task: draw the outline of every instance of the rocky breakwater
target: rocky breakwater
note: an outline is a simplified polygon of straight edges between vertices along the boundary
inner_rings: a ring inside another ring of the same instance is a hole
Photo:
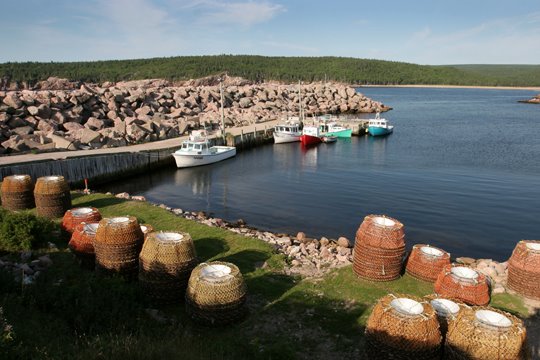
[[[0,154],[8,154],[31,150],[36,151],[70,150],[115,147],[177,137],[192,129],[202,126],[219,126],[221,117],[220,109],[221,101],[218,77],[212,77],[176,84],[163,80],[147,80],[117,83],[85,84],[71,90],[75,83],[50,79],[50,88],[58,88],[62,84],[68,84],[68,90],[47,90],[47,83],[40,83],[37,90],[6,91],[0,92]],[[338,83],[313,83],[301,86],[301,96],[298,92],[300,86],[272,83],[254,84],[244,79],[226,77],[223,83],[225,126],[230,127],[259,123],[298,113],[300,98],[307,114],[334,113],[365,113],[388,110],[389,108],[356,92],[354,88]]]
[[[521,100],[518,102],[522,103],[539,104],[540,104],[540,94],[538,94],[538,95],[530,99],[526,100]]]

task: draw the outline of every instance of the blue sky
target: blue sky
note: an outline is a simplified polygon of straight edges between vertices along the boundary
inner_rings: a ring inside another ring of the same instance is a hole
[[[503,1],[497,0],[408,1],[316,0],[269,1],[249,0],[216,1],[212,0],[0,0],[3,34],[0,47],[0,62],[15,61],[73,61],[142,58],[169,56],[223,54],[249,54],[273,56],[337,56],[378,59],[426,64],[453,64],[476,63],[510,64],[540,64],[540,0]]]

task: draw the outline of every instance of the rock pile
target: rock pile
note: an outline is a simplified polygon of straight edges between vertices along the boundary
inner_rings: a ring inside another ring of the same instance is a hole
[[[456,258],[456,262],[471,266],[474,269],[480,272],[488,277],[491,283],[491,289],[493,294],[497,294],[506,292],[506,287],[508,275],[508,262],[500,262],[494,261],[490,259],[474,259],[466,257]]]
[[[540,104],[540,94],[538,94],[538,95],[528,100],[522,100],[518,102],[525,103],[536,104]]]
[[[26,251],[21,253],[21,261],[19,262],[11,260],[6,256],[0,259],[0,271],[6,272],[12,274],[15,282],[27,285],[32,284],[38,276],[48,269],[53,263],[48,255],[39,256],[37,259],[32,260],[33,255],[31,251]]]
[[[55,149],[66,149],[71,150],[122,146],[176,137],[193,128],[220,124],[220,91],[215,79],[204,78],[199,81],[192,81],[183,86],[173,86],[165,80],[144,80],[113,84],[105,83],[100,86],[84,84],[73,90],[29,90],[0,92],[0,154],[32,150],[39,151],[51,151]],[[298,85],[287,85],[271,83],[253,84],[237,78],[224,80],[224,110],[226,127],[240,126],[278,119],[285,115],[298,113],[300,96],[307,114],[334,113],[364,113],[389,110],[383,104],[371,100],[346,85],[335,83],[328,84],[314,83],[302,86],[302,94],[298,95]],[[39,86],[54,88],[74,86],[72,82],[63,83],[57,78]]]

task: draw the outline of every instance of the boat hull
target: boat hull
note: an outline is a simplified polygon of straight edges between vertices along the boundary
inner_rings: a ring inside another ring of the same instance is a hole
[[[320,143],[322,141],[320,137],[309,135],[303,134],[300,138],[302,145],[307,146],[314,145]]]
[[[285,143],[296,142],[300,141],[300,139],[301,135],[287,134],[278,133],[274,133],[274,143],[276,144]]]
[[[321,138],[322,142],[327,143],[335,143],[337,141],[338,137],[334,135],[326,135]]]
[[[198,154],[193,152],[189,152],[183,153],[176,152],[172,154],[175,160],[177,168],[195,167],[198,166],[206,165],[222,161],[235,156],[236,154],[236,147],[220,146],[215,146],[210,149],[214,149],[217,151],[215,153],[207,154]]]
[[[335,136],[339,138],[351,138],[352,136],[352,129],[344,129],[346,130],[332,131],[331,131],[326,134]]]
[[[393,129],[394,128],[384,128],[371,126],[369,127],[368,128],[368,133],[372,136],[383,136],[392,133]]]

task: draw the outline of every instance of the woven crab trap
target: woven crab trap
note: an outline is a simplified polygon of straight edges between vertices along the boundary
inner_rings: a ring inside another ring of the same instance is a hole
[[[34,187],[33,181],[29,175],[11,175],[13,176],[8,176],[3,179],[1,187],[1,196],[2,206],[6,209],[13,211],[28,209],[32,208],[35,206],[33,193]]]
[[[83,223],[99,222],[102,218],[100,213],[97,208],[89,207],[81,207],[68,210],[65,212],[61,226],[63,230],[69,233],[73,233],[75,229],[79,224]]]
[[[138,258],[143,242],[144,236],[136,218],[131,216],[124,216],[122,217],[105,218],[101,220],[97,229],[93,244],[96,258],[96,270],[108,273],[117,273],[130,276],[138,274]]]
[[[231,263],[215,261],[216,262],[203,263],[194,268],[190,276],[186,293],[186,310],[189,316],[195,321],[201,324],[208,325],[225,325],[239,320],[245,316],[246,312],[245,304],[247,296],[247,289],[243,278],[237,266]]]
[[[434,285],[434,289],[437,294],[443,297],[455,299],[463,302],[469,305],[487,305],[490,300],[490,294],[488,280],[486,276],[467,266],[459,264],[450,264],[445,266],[439,274],[437,279]]]
[[[441,348],[441,336],[435,311],[429,303],[418,298],[407,295],[394,295],[390,294],[380,299],[374,308],[367,322],[365,334],[366,344],[366,356],[370,359],[439,359]]]
[[[37,213],[40,216],[51,218],[55,218],[62,217],[67,210],[71,208],[71,198],[69,186],[63,176],[45,176],[37,179],[34,190],[34,195]]]
[[[536,240],[522,240],[516,246],[508,262],[508,279],[507,283],[508,287],[523,296],[540,301],[540,241]]]
[[[149,224],[141,224],[140,226],[141,230],[143,233],[145,239],[146,239],[148,234],[152,233],[154,230],[153,226]]]
[[[445,298],[439,296],[435,294],[430,295],[424,297],[430,304],[434,309],[437,316],[442,337],[445,338],[449,325],[456,320],[460,312],[464,308],[469,308],[469,306],[458,300]]]
[[[369,215],[365,217],[356,234],[354,250],[353,251],[353,270],[358,277],[373,281],[390,281],[399,278],[402,269],[403,259],[405,252],[405,246],[403,225],[395,219],[389,217],[376,215]]]
[[[94,268],[95,264],[95,255],[93,243],[99,224],[98,222],[83,223],[83,222],[75,227],[74,231],[68,244],[68,246],[72,252],[76,255],[81,264],[85,267]]]
[[[406,272],[415,278],[429,282],[435,282],[439,274],[445,266],[450,264],[450,254],[444,250],[428,245],[418,244],[413,246],[413,248],[408,258],[406,266]]]
[[[192,238],[188,233],[172,232],[154,232],[148,234],[139,257],[139,283],[143,292],[148,299],[155,303],[172,303],[181,301],[186,289],[191,272],[197,264],[196,252]]]
[[[402,223],[395,219],[384,215],[369,215],[364,218],[364,220],[357,231],[355,240],[367,245],[377,248],[388,249],[394,249],[406,246],[405,245],[405,240],[404,227]]]
[[[526,329],[520,319],[508,313],[489,307],[475,307],[471,308],[462,308],[455,321],[449,324],[445,345],[445,358],[455,360],[476,359],[480,360],[525,359],[527,350],[526,343]]]

